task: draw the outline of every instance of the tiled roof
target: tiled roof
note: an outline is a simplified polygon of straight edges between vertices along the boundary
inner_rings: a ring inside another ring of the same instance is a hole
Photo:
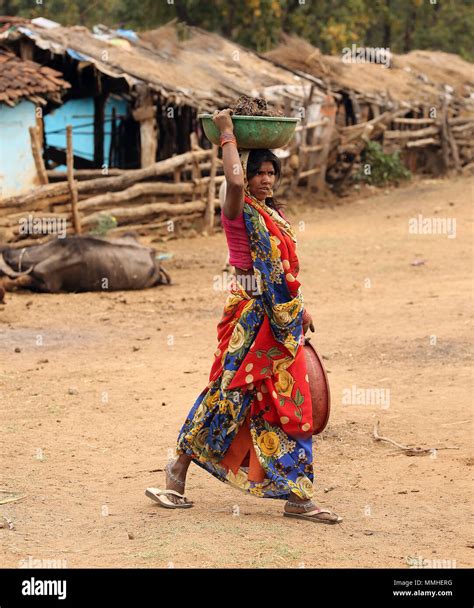
[[[13,106],[24,98],[38,104],[44,105],[47,98],[60,103],[61,99],[60,94],[63,89],[70,88],[70,84],[61,78],[62,74],[58,71],[29,60],[22,60],[12,53],[0,49],[0,102]]]

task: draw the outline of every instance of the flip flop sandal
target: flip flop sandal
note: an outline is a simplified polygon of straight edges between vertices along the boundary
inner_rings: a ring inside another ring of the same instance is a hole
[[[343,522],[343,517],[338,516],[333,512],[329,510],[325,509],[317,509],[304,513],[292,513],[284,511],[283,516],[287,517],[306,520],[312,521],[317,523],[334,524]],[[321,513],[325,513],[333,515],[336,515],[337,519],[332,520],[323,518],[321,519],[313,516]]]
[[[186,500],[185,496],[173,490],[162,490],[158,488],[154,488],[150,487],[145,490],[145,495],[155,501],[159,503],[162,507],[171,509],[182,508],[191,508],[194,504],[189,502],[178,504],[176,504],[169,499],[166,495],[172,494]]]

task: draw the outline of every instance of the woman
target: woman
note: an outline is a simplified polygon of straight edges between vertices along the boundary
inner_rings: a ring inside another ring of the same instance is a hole
[[[214,113],[213,120],[219,128],[224,170],[227,186],[222,218],[236,273],[217,328],[218,340],[208,384],[198,397],[179,433],[176,449],[177,459],[166,466],[166,491],[150,487],[145,494],[166,508],[190,508],[194,504],[183,495],[187,471],[191,460],[220,480],[255,496],[285,500],[284,516],[331,524],[339,523],[343,519],[331,511],[318,508],[311,500],[313,492],[312,437],[312,407],[303,344],[308,327],[314,330],[310,314],[303,315],[303,299],[297,277],[299,269],[294,231],[273,199],[273,188],[281,170],[278,158],[268,150],[237,150],[230,109]]]

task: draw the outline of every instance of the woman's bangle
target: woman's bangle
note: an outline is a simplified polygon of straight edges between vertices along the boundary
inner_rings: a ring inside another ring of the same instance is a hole
[[[237,145],[237,141],[235,135],[232,133],[222,133],[219,138],[220,144],[221,147],[227,143],[231,142]]]

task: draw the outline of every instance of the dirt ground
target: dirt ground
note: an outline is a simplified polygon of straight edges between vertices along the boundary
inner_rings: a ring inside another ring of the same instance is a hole
[[[7,304],[0,308],[2,502],[19,494],[24,499],[0,505],[0,514],[12,520],[15,529],[0,528],[2,553],[0,565],[15,568],[29,560],[53,560],[68,567],[343,568],[409,567],[417,558],[423,566],[442,564],[459,568],[473,567],[474,540],[469,519],[474,458],[470,449],[472,310],[472,177],[447,180],[419,180],[403,188],[343,199],[337,205],[294,207],[288,212],[297,229],[303,295],[317,325],[313,340],[328,366],[333,411],[326,431],[314,439],[315,503],[332,508],[345,519],[339,527],[282,518],[283,501],[252,497],[223,484],[195,465],[189,468],[187,495],[196,505],[190,510],[164,510],[144,496],[146,486],[163,486],[164,468],[186,415],[207,382],[226,293],[217,288],[226,251],[224,233],[169,241],[156,248],[174,255],[166,264],[175,285],[136,292],[43,295],[23,292],[7,294]],[[418,216],[456,218],[456,239],[443,234],[410,234],[407,221]],[[390,394],[390,404],[344,402],[345,391],[376,388]],[[373,440],[373,426],[379,419],[381,434],[405,445],[439,449],[422,456],[407,456],[393,445]]]

